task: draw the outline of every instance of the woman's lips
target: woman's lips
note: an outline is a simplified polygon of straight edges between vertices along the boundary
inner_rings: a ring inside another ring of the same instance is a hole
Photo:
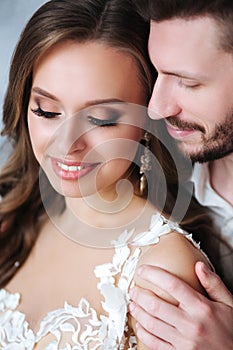
[[[100,164],[101,163],[86,163],[78,162],[67,160],[62,160],[54,158],[51,158],[52,165],[53,169],[56,174],[56,175],[65,180],[76,180],[82,177],[90,172]]]

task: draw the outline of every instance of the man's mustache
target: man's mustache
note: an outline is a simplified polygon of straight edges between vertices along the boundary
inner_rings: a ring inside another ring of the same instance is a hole
[[[171,125],[180,129],[187,130],[193,130],[202,131],[200,132],[205,133],[205,129],[201,126],[195,123],[186,122],[176,117],[169,117],[165,120],[168,121],[170,125]]]

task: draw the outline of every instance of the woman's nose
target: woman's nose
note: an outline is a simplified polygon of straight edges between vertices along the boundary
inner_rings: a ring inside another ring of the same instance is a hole
[[[57,133],[55,138],[55,142],[57,149],[58,150],[59,150],[61,154],[66,155],[66,154],[75,152],[79,151],[83,151],[86,147],[87,143],[88,127],[85,122],[82,118],[74,117],[72,117],[67,119],[59,129]]]

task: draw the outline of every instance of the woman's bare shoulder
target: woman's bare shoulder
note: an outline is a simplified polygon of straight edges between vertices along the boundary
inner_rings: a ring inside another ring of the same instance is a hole
[[[195,289],[204,294],[204,292],[195,273],[195,263],[198,261],[202,261],[208,264],[207,257],[188,239],[184,235],[174,231],[161,237],[159,243],[145,249],[140,257],[138,265],[147,264],[160,267],[172,273],[187,283]],[[154,286],[135,276],[135,280],[136,284],[144,288],[151,290],[161,297],[172,302],[176,303],[173,298]]]

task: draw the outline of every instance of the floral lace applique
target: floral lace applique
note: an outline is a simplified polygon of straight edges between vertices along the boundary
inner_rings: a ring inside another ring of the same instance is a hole
[[[7,292],[6,290],[2,289],[0,292],[0,343],[1,347],[5,350],[11,350],[15,349],[20,350],[32,350],[35,343],[35,337],[33,333],[29,328],[28,324],[25,320],[25,315],[18,311],[16,309],[19,304],[20,296],[18,293],[12,294]]]
[[[4,289],[0,290],[0,347],[6,350],[33,350],[36,345],[48,335],[53,335],[53,339],[47,344],[45,350],[56,350],[60,349],[65,350],[120,350],[137,348],[135,335],[128,329],[127,322],[127,309],[129,301],[129,291],[140,255],[142,246],[157,244],[160,236],[167,234],[173,230],[185,235],[190,239],[192,238],[177,225],[157,214],[152,216],[151,223],[148,231],[138,234],[134,237],[135,230],[130,231],[126,230],[120,235],[118,239],[112,242],[115,247],[115,254],[113,255],[112,262],[96,266],[94,270],[95,276],[100,280],[97,286],[104,299],[102,306],[106,314],[98,316],[96,312],[90,305],[86,299],[82,298],[77,307],[65,303],[63,308],[48,313],[46,317],[41,322],[39,331],[35,334],[30,328],[24,314],[18,311],[17,308],[20,302],[20,295],[17,293],[13,294],[9,293]],[[133,252],[130,250],[129,246],[134,246]]]
[[[169,233],[172,231],[175,231],[181,234],[186,236],[189,240],[191,240],[194,245],[196,245],[196,243],[192,238],[192,234],[189,234],[180,227],[177,223],[170,221],[161,215],[160,214],[156,214],[152,216],[152,217],[150,225],[149,230],[141,233],[137,235],[136,236],[131,243],[131,245],[136,246],[142,246],[151,245],[159,243],[160,237]],[[199,244],[198,247],[199,249]]]

